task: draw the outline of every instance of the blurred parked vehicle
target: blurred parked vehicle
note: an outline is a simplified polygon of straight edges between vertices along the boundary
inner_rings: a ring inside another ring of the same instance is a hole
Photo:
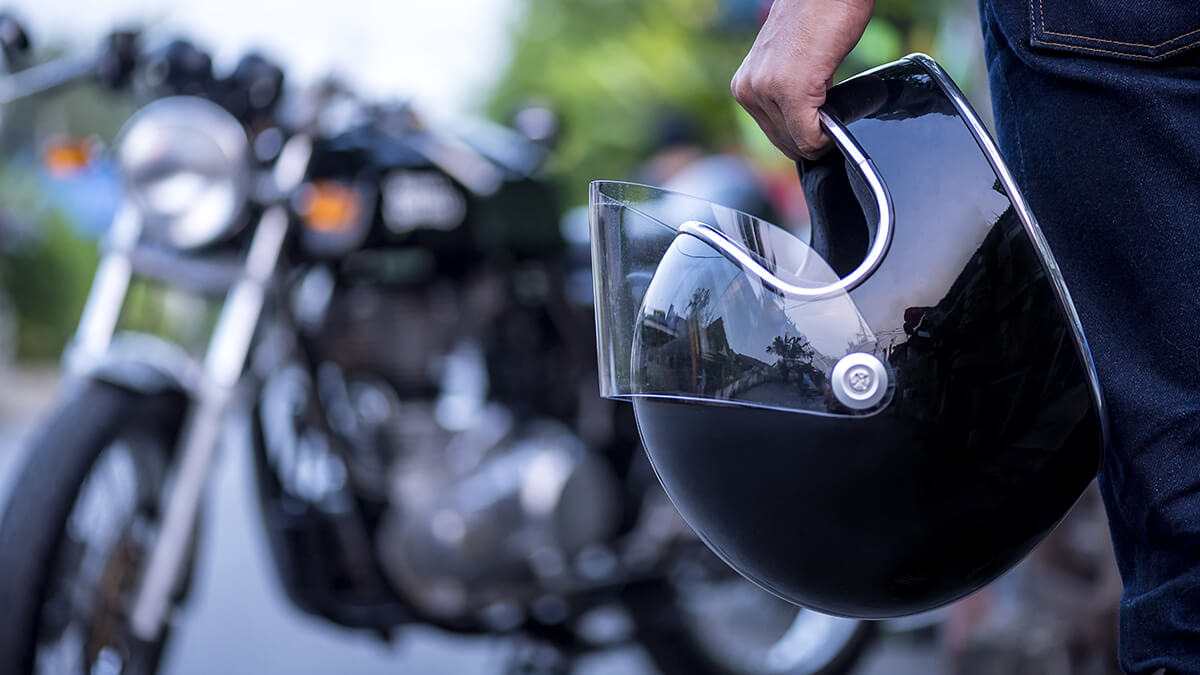
[[[631,417],[597,397],[589,296],[568,292],[586,259],[562,237],[557,209],[538,173],[553,135],[553,116],[545,109],[522,110],[511,129],[481,124],[446,130],[429,126],[405,106],[367,106],[336,85],[292,109],[283,105],[284,71],[259,55],[247,55],[227,76],[214,74],[208,53],[182,40],[148,51],[134,33],[117,33],[95,55],[37,66],[0,80],[0,104],[90,79],[148,101],[127,123],[113,149],[127,189],[107,236],[88,302],[65,360],[69,395],[36,435],[0,527],[0,661],[20,673],[155,673],[174,609],[188,593],[205,484],[232,409],[249,413],[259,499],[280,579],[296,607],[339,624],[388,635],[403,624],[422,623],[453,631],[521,637],[508,672],[566,672],[577,655],[616,644],[640,642],[665,673],[835,673],[847,669],[871,633],[871,625],[798,610],[753,587],[716,560],[690,533],[661,491],[640,450]]]

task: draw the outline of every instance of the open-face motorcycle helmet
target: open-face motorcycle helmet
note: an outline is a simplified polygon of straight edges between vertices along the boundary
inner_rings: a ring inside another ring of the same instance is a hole
[[[811,231],[788,230],[738,211],[656,188],[613,181],[591,184],[590,211],[602,395],[631,400],[644,445],[666,490],[685,518],[714,551],[746,577],[787,600],[827,613],[864,618],[892,617],[929,610],[974,592],[1016,564],[1066,513],[1099,469],[1107,429],[1100,390],[1082,329],[1048,246],[984,127],[946,73],[930,57],[915,55],[847,80],[830,91],[821,117],[838,150],[798,166],[811,217]]]

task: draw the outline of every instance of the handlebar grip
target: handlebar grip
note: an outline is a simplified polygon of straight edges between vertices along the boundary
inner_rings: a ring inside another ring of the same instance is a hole
[[[11,64],[20,63],[26,59],[31,51],[31,43],[27,32],[24,27],[10,12],[0,12],[0,50],[3,54],[6,64],[11,70]]]

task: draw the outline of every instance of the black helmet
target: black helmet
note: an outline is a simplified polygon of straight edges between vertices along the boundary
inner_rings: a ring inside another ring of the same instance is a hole
[[[747,214],[675,193],[629,183],[593,182],[590,202],[602,394],[632,400],[643,441],[662,483],[683,515],[715,551],[742,574],[785,599],[831,614],[878,619],[929,610],[973,592],[1013,566],[1062,518],[1098,470],[1107,428],[1097,378],[1076,313],[1047,245],[988,134],[946,73],[929,57],[915,55],[851,79],[830,91],[822,119],[840,151],[798,167],[812,218],[811,230],[785,230]]]

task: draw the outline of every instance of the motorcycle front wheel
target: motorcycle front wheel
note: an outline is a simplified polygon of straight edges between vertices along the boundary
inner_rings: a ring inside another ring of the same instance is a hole
[[[186,401],[178,392],[146,395],[96,381],[87,381],[41,426],[29,448],[25,463],[13,485],[0,525],[0,639],[0,662],[17,673],[150,675],[155,671],[165,637],[150,644],[135,639],[129,631],[128,610],[161,520],[161,505],[167,484],[169,461],[183,418]]]
[[[841,675],[850,672],[877,632],[875,623],[828,616],[792,605],[763,590],[733,572],[705,550],[692,557],[673,574],[670,581],[633,598],[631,607],[641,642],[663,675],[689,675],[699,673],[715,675]]]

